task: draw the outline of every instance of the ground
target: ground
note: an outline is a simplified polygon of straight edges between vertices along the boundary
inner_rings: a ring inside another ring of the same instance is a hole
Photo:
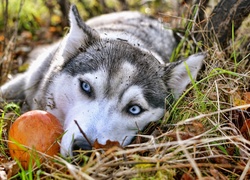
[[[180,4],[168,2],[160,5],[161,1],[155,1],[155,4],[129,4],[129,8],[140,10],[145,13],[150,13],[155,16],[161,17],[164,21],[170,23],[174,29],[180,31],[185,27],[183,38],[176,51],[173,60],[202,50],[207,53],[203,68],[196,82],[192,83],[181,97],[157,124],[151,124],[135,139],[134,143],[123,149],[117,146],[103,147],[98,146],[92,151],[90,156],[86,156],[84,152],[73,159],[66,159],[59,156],[49,158],[43,163],[30,168],[25,171],[9,156],[7,144],[9,127],[21,113],[19,106],[8,102],[1,102],[0,135],[0,179],[8,178],[27,179],[181,179],[185,180],[196,179],[250,179],[250,134],[249,129],[250,125],[249,104],[250,100],[249,83],[249,29],[250,21],[248,17],[240,29],[231,38],[228,47],[222,49],[215,35],[213,43],[195,42],[192,35],[195,26],[200,25],[187,18],[189,13],[194,14],[188,1],[178,1]],[[46,5],[42,6],[25,18],[31,18],[25,28],[21,15],[26,8],[31,11],[30,4],[25,1],[20,7],[20,15],[19,26],[15,21],[11,24],[8,20],[9,28],[7,32],[2,24],[0,35],[1,42],[0,47],[1,63],[1,84],[17,73],[25,71],[28,66],[27,56],[32,49],[41,44],[48,44],[64,35],[68,29],[61,26],[62,16],[56,3],[47,4],[51,11],[46,10]],[[112,3],[104,8],[100,5],[92,4],[91,8],[96,10],[89,14],[85,10],[82,16],[88,18],[105,10],[116,11],[121,9],[121,3],[112,7]],[[210,0],[209,7],[205,10],[208,17],[216,1]],[[50,21],[45,21],[40,14],[45,12],[50,15]],[[18,14],[19,10],[9,8],[9,16],[14,14]],[[198,28],[200,33],[205,35],[206,30]]]

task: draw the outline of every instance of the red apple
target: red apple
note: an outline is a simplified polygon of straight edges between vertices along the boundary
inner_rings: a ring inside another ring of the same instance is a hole
[[[35,160],[39,160],[40,162],[44,162],[44,154],[51,156],[56,155],[59,151],[60,147],[58,142],[63,134],[63,130],[62,126],[57,118],[53,115],[47,112],[39,110],[33,110],[28,112],[27,112],[22,115],[18,118],[16,120],[11,126],[9,131],[8,144],[10,155],[12,158],[18,160],[21,164],[24,169],[28,169],[29,163],[35,164]]]

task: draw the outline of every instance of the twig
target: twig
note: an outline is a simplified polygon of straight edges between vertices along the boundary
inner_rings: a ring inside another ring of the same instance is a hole
[[[244,180],[245,178],[246,176],[247,178],[247,175],[249,172],[250,160],[248,160],[247,164],[246,164],[244,169],[239,179],[240,180]]]
[[[176,124],[178,125],[182,125],[195,120],[199,120],[199,119],[211,116],[216,115],[219,113],[223,113],[228,112],[234,110],[236,110],[250,107],[250,104],[245,104],[247,105],[243,105],[237,106],[227,109],[217,111],[206,114],[201,114],[197,116],[189,118],[184,121],[181,121]]]
[[[75,119],[74,121],[79,129],[81,133],[87,141],[90,146],[92,146],[91,142],[90,141],[87,137],[87,136],[81,128],[77,121]]]

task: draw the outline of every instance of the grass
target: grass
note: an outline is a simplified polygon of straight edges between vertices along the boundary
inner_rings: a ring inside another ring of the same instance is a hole
[[[118,147],[114,147],[106,151],[100,150],[93,150],[89,157],[82,153],[73,159],[69,158],[63,158],[59,155],[55,157],[47,157],[46,161],[37,167],[31,167],[27,170],[23,170],[17,163],[10,159],[7,146],[7,133],[11,124],[20,113],[18,106],[11,104],[7,104],[6,108],[1,108],[0,131],[1,135],[0,152],[0,167],[4,167],[4,170],[0,169],[0,171],[8,173],[11,179],[105,179],[131,179],[135,180],[148,179],[240,179],[250,179],[250,139],[245,138],[242,134],[240,124],[244,123],[248,116],[241,110],[247,109],[250,105],[244,104],[238,106],[234,106],[234,94],[237,92],[245,92],[249,91],[249,52],[243,53],[244,51],[241,46],[243,41],[241,38],[232,36],[232,45],[228,48],[227,52],[222,51],[218,43],[208,44],[202,44],[206,48],[207,56],[205,63],[205,68],[199,75],[198,81],[192,82],[185,92],[173,105],[171,111],[167,112],[164,118],[160,121],[160,125],[155,128],[149,133],[138,135],[138,138],[144,139],[143,143],[139,144],[135,143],[128,146],[124,149]],[[175,56],[182,54],[186,57],[186,53],[191,54],[196,52],[196,44],[188,38],[188,33],[177,49]],[[187,32],[191,34],[192,24],[191,23]],[[186,43],[190,47],[188,51],[186,49]],[[245,34],[240,33],[242,38]],[[7,166],[8,163],[13,166]]]

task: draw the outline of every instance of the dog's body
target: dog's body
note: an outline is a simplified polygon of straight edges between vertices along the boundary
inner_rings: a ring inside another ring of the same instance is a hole
[[[76,120],[92,144],[95,140],[104,145],[107,140],[117,141],[122,145],[127,145],[139,130],[143,129],[149,122],[159,120],[164,114],[165,109],[171,106],[164,101],[172,102],[174,98],[178,98],[190,82],[190,77],[195,78],[202,64],[204,54],[197,54],[189,57],[185,62],[183,61],[167,64],[176,43],[173,32],[162,28],[162,24],[156,20],[134,12],[125,12],[102,16],[88,21],[86,24],[81,20],[75,6],[71,6],[70,14],[71,28],[69,34],[49,51],[39,57],[31,66],[29,70],[1,87],[3,98],[7,100],[16,99],[25,100],[31,109],[41,109],[52,113],[60,120],[66,130],[61,143],[61,152],[64,156],[71,155],[74,150],[91,148],[74,122]],[[187,74],[187,66],[191,73]]]

